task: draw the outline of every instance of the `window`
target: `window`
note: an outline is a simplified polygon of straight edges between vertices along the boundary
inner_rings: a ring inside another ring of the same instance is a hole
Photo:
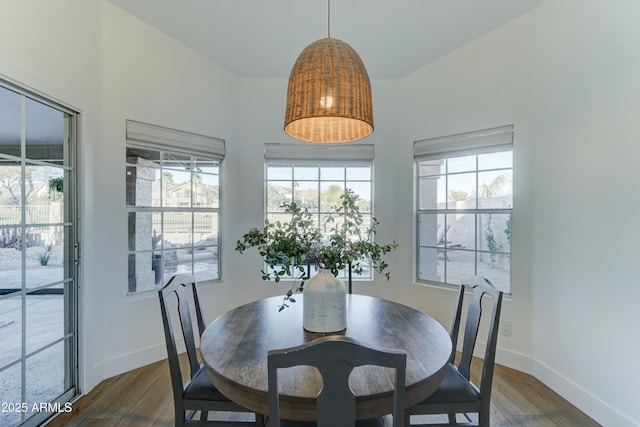
[[[319,227],[323,224],[332,207],[340,204],[340,197],[346,189],[350,189],[361,199],[360,210],[366,220],[362,226],[363,231],[370,226],[373,215],[373,193],[372,184],[374,148],[369,144],[357,144],[346,146],[306,145],[288,144],[265,144],[265,217],[271,221],[285,221],[289,220],[280,205],[285,202],[293,202],[309,210],[314,216]],[[363,264],[363,273],[353,279],[373,280],[373,272]],[[347,272],[343,272],[341,277],[346,277]]]
[[[77,395],[78,365],[78,285],[76,249],[80,246],[77,238],[76,191],[77,158],[76,154],[79,113],[44,97],[0,79],[0,270],[2,278],[0,282],[0,375],[2,410],[0,414],[0,426],[40,426],[52,413],[48,410],[40,411],[31,405],[37,402],[51,408],[56,403],[62,406]]]
[[[511,284],[511,232],[513,165],[513,126],[507,126],[480,131],[414,142],[414,154],[417,170],[417,281],[423,282],[458,285],[463,277],[476,274],[486,278],[503,291],[510,294]]]
[[[225,151],[224,141],[213,138],[127,120],[126,177],[126,205],[128,213],[128,292],[135,293],[157,289],[173,275],[181,273],[192,274],[200,281],[219,278],[219,257],[220,167]]]

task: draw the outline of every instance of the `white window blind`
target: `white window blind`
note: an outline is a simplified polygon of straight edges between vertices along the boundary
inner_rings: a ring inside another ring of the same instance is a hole
[[[501,151],[513,145],[513,125],[505,126],[453,135],[420,140],[414,142],[414,157],[416,161],[435,159],[443,159],[448,157],[461,156],[469,154],[480,154]]]
[[[285,144],[267,143],[265,146],[265,159],[267,162],[288,161],[304,162],[323,163],[329,163],[338,161],[355,162],[372,162],[374,158],[374,146],[371,144],[336,145],[332,144],[325,145],[315,144]]]
[[[217,160],[222,160],[225,155],[225,141],[221,139],[155,125],[140,122],[131,120],[126,120],[126,136],[128,145],[146,149],[163,150],[201,156]]]

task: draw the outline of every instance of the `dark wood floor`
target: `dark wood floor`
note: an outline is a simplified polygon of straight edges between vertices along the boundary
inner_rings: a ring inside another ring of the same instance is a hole
[[[98,426],[102,427],[121,426],[173,426],[173,406],[167,362],[164,360],[103,381],[91,392],[74,403],[72,412],[62,414],[49,423],[47,427],[66,426]],[[574,426],[586,427],[599,425],[556,393],[531,376],[499,365],[495,371],[492,400],[491,421],[492,426],[522,426],[541,427]],[[446,419],[434,419],[434,421],[446,421]]]

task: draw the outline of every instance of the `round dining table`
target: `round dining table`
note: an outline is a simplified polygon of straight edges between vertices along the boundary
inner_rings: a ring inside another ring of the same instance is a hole
[[[228,398],[244,407],[261,414],[268,414],[267,351],[296,346],[328,334],[309,333],[303,329],[303,297],[296,294],[296,302],[278,312],[283,297],[271,297],[246,304],[228,311],[209,324],[202,335],[200,345],[202,358],[214,386]],[[452,349],[451,340],[446,330],[435,320],[426,314],[402,304],[370,296],[350,294],[347,298],[347,329],[338,333],[374,346],[403,350],[407,353],[405,406],[409,407],[423,400],[436,390],[443,378]],[[279,370],[280,416],[285,419],[312,421],[316,420],[316,397],[323,384],[317,369],[306,366]],[[349,381],[356,396],[356,419],[365,419],[383,416],[393,412],[394,372],[388,368],[363,366],[354,368]]]

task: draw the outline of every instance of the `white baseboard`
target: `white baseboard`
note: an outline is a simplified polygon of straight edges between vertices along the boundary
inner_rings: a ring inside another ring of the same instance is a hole
[[[634,420],[575,383],[558,372],[538,360],[533,360],[533,370],[532,375],[559,394],[590,417],[604,426],[627,427],[640,426],[640,418]]]
[[[106,379],[155,362],[166,358],[167,354],[166,345],[162,343],[118,356],[109,360],[104,361],[102,365],[103,379]]]
[[[607,427],[640,427],[640,419],[634,420],[594,395],[543,363],[529,356],[503,348],[497,348],[496,363],[526,373],[530,374],[553,390],[597,422]],[[484,357],[485,343],[478,342],[474,352],[477,357]]]
[[[496,363],[528,374],[532,374],[532,358],[530,356],[507,349],[499,347],[496,350]],[[474,356],[483,359],[485,355],[486,347],[486,343],[477,340],[474,350]],[[457,348],[459,349],[462,347],[461,338]]]
[[[498,348],[496,352],[496,363],[516,370],[524,373],[531,374],[532,370],[533,362],[531,357],[511,350],[506,349]]]

